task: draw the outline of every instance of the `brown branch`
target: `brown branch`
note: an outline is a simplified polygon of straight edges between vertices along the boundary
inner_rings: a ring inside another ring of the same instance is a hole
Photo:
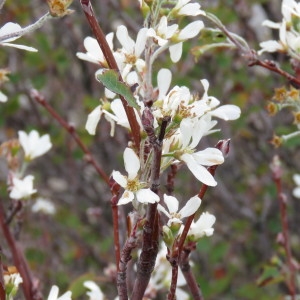
[[[119,74],[119,80],[124,83],[124,81],[121,76],[116,62],[112,52],[107,42],[104,34],[96,18],[91,2],[88,0],[80,0],[81,5],[89,24],[98,43],[104,55],[110,69],[116,70]],[[137,121],[135,113],[132,107],[128,106],[127,102],[123,96],[119,95],[123,105],[131,128],[132,134],[136,149],[139,151],[140,141],[140,127]]]
[[[157,203],[152,204],[148,204],[146,218],[143,233],[143,240],[142,251],[139,260],[137,270],[137,277],[135,281],[131,300],[141,300],[149,282],[151,274],[154,268],[159,246],[159,222],[157,211]],[[146,108],[143,114],[142,121],[143,125],[153,149],[153,158],[151,170],[151,176],[150,180],[151,184],[151,190],[157,194],[159,193],[160,177],[160,170],[162,150],[162,144],[167,125],[171,119],[168,117],[163,120],[158,137],[155,136],[155,131],[153,125],[154,118],[150,109]]]
[[[286,195],[282,192],[282,183],[281,179],[282,171],[279,160],[278,156],[275,156],[271,165],[271,168],[274,182],[276,186],[279,203],[280,212],[280,216],[282,229],[283,240],[282,242],[284,247],[288,265],[290,275],[287,282],[288,289],[292,300],[296,300],[296,269],[293,260],[290,243],[289,234],[289,229],[287,211],[287,199]]]
[[[194,300],[204,300],[201,290],[192,271],[191,267],[189,263],[189,256],[191,252],[191,251],[195,250],[196,246],[196,244],[194,243],[187,246],[189,247],[186,247],[186,245],[180,255],[180,262],[179,262],[181,270],[185,278],[191,293]]]
[[[22,251],[18,243],[13,236],[9,228],[7,223],[3,205],[2,206],[3,199],[0,199],[0,225],[2,229],[5,238],[11,251],[13,258],[14,263],[17,269],[21,276],[23,281],[22,285],[24,294],[26,300],[41,300],[43,299],[41,294],[34,282],[27,263]]]
[[[109,185],[109,179],[107,175],[97,163],[89,149],[87,148],[81,140],[74,127],[64,120],[50,105],[45,99],[43,95],[41,93],[34,89],[32,89],[30,95],[31,93],[31,97],[44,107],[59,123],[66,131],[70,134],[77,144],[87,156],[87,161],[92,164],[95,169],[101,178]]]

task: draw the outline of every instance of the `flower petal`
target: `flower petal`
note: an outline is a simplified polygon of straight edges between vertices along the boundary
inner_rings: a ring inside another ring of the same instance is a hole
[[[152,203],[159,202],[160,199],[159,196],[148,188],[149,189],[141,189],[136,192],[136,196],[138,201],[141,203]]]
[[[127,147],[124,152],[123,158],[124,156],[124,162],[125,168],[128,174],[128,179],[131,179],[129,180],[136,178],[137,175],[140,168],[140,161],[138,157],[134,151],[130,148]]]
[[[217,183],[214,178],[208,171],[206,168],[199,164],[195,161],[191,154],[186,154],[188,153],[184,154],[180,157],[182,161],[184,161],[189,169],[198,180],[205,184],[209,186],[215,186],[218,184]]]
[[[197,196],[191,197],[184,207],[180,210],[179,214],[181,215],[181,219],[192,215],[197,211],[201,204],[201,199]]]
[[[95,135],[96,131],[96,128],[100,120],[102,113],[102,107],[103,106],[99,105],[90,113],[89,112],[88,118],[86,123],[85,128],[88,132],[91,135]]]
[[[179,203],[179,202],[175,197],[164,194],[164,201],[167,206],[168,210],[169,210],[170,214],[175,213],[178,211]]]
[[[128,190],[125,190],[123,194],[119,200],[117,205],[122,205],[132,202],[132,201],[134,198],[134,193]]]
[[[118,171],[113,171],[112,174],[113,179],[122,187],[125,188],[127,187],[127,178]]]

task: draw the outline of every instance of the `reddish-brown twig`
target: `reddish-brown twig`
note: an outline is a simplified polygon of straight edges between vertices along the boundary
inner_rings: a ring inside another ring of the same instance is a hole
[[[75,128],[63,119],[50,105],[45,99],[43,95],[35,89],[31,89],[31,97],[44,107],[59,123],[72,137],[78,145],[86,155],[87,159],[88,162],[91,163],[101,178],[109,185],[109,179],[107,175],[98,164],[89,150],[84,144],[80,138],[75,130]]]
[[[16,267],[22,278],[23,282],[22,284],[24,293],[26,300],[43,300],[42,296],[40,292],[35,285],[27,263],[22,251],[18,243],[13,236],[10,230],[6,221],[6,217],[2,203],[4,199],[0,199],[0,224],[5,238],[11,251],[13,258],[14,263]]]
[[[287,284],[290,296],[291,296],[291,300],[296,300],[296,269],[293,260],[290,243],[289,235],[289,231],[287,211],[287,199],[286,195],[282,192],[282,183],[281,179],[282,171],[279,158],[275,156],[271,165],[271,168],[274,182],[276,186],[279,203],[280,212],[280,216],[282,229],[282,235],[283,237],[282,242],[284,247],[288,265],[289,271],[289,276],[287,280]]]
[[[80,0],[80,2],[86,17],[95,37],[104,55],[110,69],[118,71],[118,67],[112,52],[107,42],[104,34],[96,18],[90,0]],[[119,95],[125,110],[130,126],[132,133],[133,138],[137,151],[139,151],[140,139],[140,127],[137,121],[135,113],[132,107],[128,106],[127,102],[123,96]],[[124,83],[124,81],[119,73],[119,80]]]

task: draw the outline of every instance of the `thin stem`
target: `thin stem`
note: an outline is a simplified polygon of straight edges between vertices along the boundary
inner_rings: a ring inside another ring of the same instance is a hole
[[[191,267],[189,263],[189,256],[192,250],[194,250],[196,246],[195,243],[193,245],[189,245],[189,247],[184,247],[184,248],[180,255],[180,267],[183,274],[185,278],[191,293],[194,300],[204,300],[201,290],[192,271]]]
[[[30,25],[21,29],[21,30],[4,35],[0,37],[0,42],[12,38],[17,38],[30,33],[40,28],[47,20],[52,18],[52,17],[48,11],[45,15],[44,15],[33,24]],[[0,4],[0,10],[1,8],[1,2]]]
[[[2,9],[4,4],[5,4],[5,0],[0,0],[0,11]]]
[[[293,263],[293,259],[291,249],[289,235],[289,231],[287,211],[287,199],[286,195],[282,192],[282,183],[281,178],[282,172],[279,159],[277,156],[275,156],[271,165],[273,175],[273,179],[276,186],[278,198],[280,209],[280,216],[282,228],[283,241],[283,245],[285,250],[290,275],[288,279],[287,284],[291,298],[291,300],[296,300],[296,269]]]
[[[34,281],[31,274],[27,263],[20,247],[18,243],[13,236],[6,222],[6,218],[3,206],[2,205],[3,199],[0,199],[0,225],[2,229],[5,238],[11,251],[13,258],[14,264],[16,265],[17,269],[21,276],[23,281],[22,285],[24,293],[26,300],[41,300],[43,299],[36,285],[34,285]]]
[[[90,0],[80,0],[81,5],[87,19],[95,37],[104,55],[110,69],[116,70],[119,74],[119,80],[124,83],[125,83],[120,74],[116,61],[110,48],[107,42],[104,34],[101,28],[98,23],[91,4]],[[139,151],[140,141],[140,127],[137,121],[135,113],[133,108],[128,105],[126,99],[121,95],[119,95],[126,113],[130,126],[132,134],[136,149]]]
[[[176,291],[178,275],[178,262],[176,261],[172,267],[172,275],[170,289],[167,298],[167,300],[175,300],[176,298],[176,294],[175,296]]]
[[[119,299],[122,300],[127,300],[128,298],[128,294],[126,281],[127,277],[126,270],[127,272],[127,265],[128,263],[131,259],[131,253],[134,248],[136,248],[137,244],[137,234],[136,234],[139,221],[138,219],[129,237],[126,241],[126,242],[121,253],[121,257],[118,265],[118,269],[117,284]]]
[[[157,209],[157,203],[152,204],[148,204],[146,218],[143,233],[143,241],[142,250],[138,264],[137,273],[137,277],[135,281],[131,300],[138,300],[142,299],[150,279],[151,274],[154,268],[157,255],[159,242],[158,243],[159,231],[159,227]],[[162,122],[158,138],[155,137],[154,129],[152,121],[152,117],[150,109],[145,110],[145,116],[142,120],[144,127],[153,148],[153,157],[150,182],[151,182],[151,190],[157,194],[159,191],[160,170],[162,149],[162,143],[167,126],[171,118],[165,118]]]
[[[64,120],[50,105],[45,99],[38,91],[33,89],[32,91],[31,89],[31,97],[44,107],[59,123],[62,127],[66,129],[66,131],[70,134],[77,144],[87,156],[87,161],[92,164],[99,175],[109,186],[109,179],[107,175],[97,163],[92,154],[87,147],[83,143],[75,130],[75,128]]]
[[[293,86],[300,87],[300,80],[287,72],[278,67],[273,61],[265,60],[260,60],[255,50],[251,50],[244,40],[243,41],[245,45],[243,45],[236,35],[228,31],[227,29],[214,15],[207,13],[206,17],[214,23],[227,37],[239,50],[242,54],[242,56],[248,60],[248,66],[252,66],[257,65],[276,73],[286,78]]]
[[[4,281],[3,272],[4,268],[3,270],[2,257],[2,249],[0,245],[0,299],[5,299],[5,288]]]

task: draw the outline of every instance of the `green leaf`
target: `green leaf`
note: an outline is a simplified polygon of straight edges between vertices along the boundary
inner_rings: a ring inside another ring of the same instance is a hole
[[[128,104],[130,106],[134,108],[139,109],[139,107],[129,87],[124,83],[120,81],[119,82],[119,77],[118,73],[114,70],[108,70],[106,71],[105,71],[101,74],[97,74],[96,76],[97,80],[101,82],[105,87],[115,93],[120,95],[124,97]]]

